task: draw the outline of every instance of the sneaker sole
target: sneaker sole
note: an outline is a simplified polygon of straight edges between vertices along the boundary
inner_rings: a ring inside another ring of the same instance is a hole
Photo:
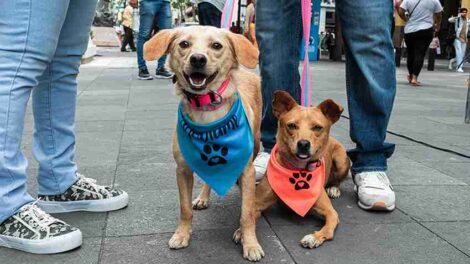
[[[169,79],[173,78],[173,75],[171,76],[166,77],[168,76],[166,76],[156,75],[155,78],[160,79]]]
[[[77,201],[64,202],[44,201],[41,200],[37,202],[37,205],[47,213],[65,213],[78,211],[99,212],[104,212],[118,210],[123,208],[128,205],[129,197],[127,193],[123,191],[123,194],[115,197],[104,199],[97,200]]]
[[[0,247],[5,247],[23,251],[36,254],[52,254],[66,252],[81,246],[82,244],[82,234],[80,230],[77,230],[70,233],[63,235],[47,239],[39,240],[35,240],[12,237],[10,236],[0,235]]]
[[[139,75],[138,79],[141,80],[153,80],[153,77],[149,76],[150,77],[140,77]]]

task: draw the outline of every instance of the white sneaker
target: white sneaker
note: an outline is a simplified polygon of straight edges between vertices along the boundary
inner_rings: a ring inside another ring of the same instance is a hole
[[[267,168],[268,162],[270,158],[270,154],[266,152],[260,152],[254,161],[254,165],[256,173],[256,181],[259,182],[264,176]]]
[[[68,251],[78,247],[82,244],[82,233],[77,229],[51,216],[40,209],[34,202],[23,206],[19,211],[0,224],[0,247],[4,247],[11,248],[37,254],[50,254]]]
[[[462,68],[460,68],[456,70],[458,71],[457,72],[461,73],[465,73],[464,72]]]
[[[455,61],[455,59],[451,59],[450,58],[449,63],[448,69],[451,70],[453,69],[453,64]]]
[[[395,194],[388,178],[385,172],[381,171],[375,171],[371,172],[365,172],[359,173],[354,175],[355,189],[358,195],[358,206],[365,210],[371,210],[390,211],[394,210],[395,206]]]

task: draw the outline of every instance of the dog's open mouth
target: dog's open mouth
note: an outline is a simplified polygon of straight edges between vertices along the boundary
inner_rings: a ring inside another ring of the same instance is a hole
[[[305,160],[310,158],[312,156],[309,154],[303,154],[297,153],[296,156],[298,159]]]
[[[190,74],[183,73],[185,78],[190,85],[193,90],[199,91],[205,89],[210,82],[214,80],[218,73],[217,70],[216,72],[209,76],[203,73],[199,72],[194,72]]]

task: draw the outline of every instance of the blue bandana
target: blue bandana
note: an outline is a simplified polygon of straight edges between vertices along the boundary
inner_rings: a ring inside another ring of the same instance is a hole
[[[229,112],[222,118],[211,123],[205,124],[195,123],[189,119],[187,115],[183,113],[183,108],[181,104],[178,111],[177,132],[179,147],[184,158],[189,167],[205,182],[221,196],[225,195],[231,187],[241,175],[248,161],[252,155],[254,145],[254,141],[251,129],[241,100],[237,93],[237,98]]]

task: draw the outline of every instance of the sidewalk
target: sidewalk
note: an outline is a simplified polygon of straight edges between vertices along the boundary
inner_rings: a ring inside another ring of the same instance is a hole
[[[77,161],[84,175],[98,179],[100,183],[113,184],[127,191],[131,198],[128,208],[117,212],[105,213],[75,213],[58,216],[82,230],[84,236],[83,247],[65,254],[41,256],[0,248],[0,263],[98,263],[215,264],[250,263],[242,259],[242,248],[231,241],[233,231],[238,227],[240,210],[239,190],[234,187],[226,198],[220,198],[213,194],[209,210],[195,212],[193,234],[190,247],[180,250],[168,250],[167,243],[173,232],[179,215],[178,192],[175,177],[175,167],[171,152],[171,136],[176,117],[178,99],[173,94],[171,80],[139,81],[137,77],[135,54],[100,50],[102,56],[81,67],[77,115]],[[371,263],[470,263],[470,125],[463,122],[467,88],[465,82],[468,75],[438,69],[433,72],[422,71],[422,87],[410,87],[406,82],[405,65],[397,70],[397,98],[389,128],[388,140],[397,144],[396,152],[390,160],[389,175],[397,195],[397,209],[391,213],[369,213],[358,208],[350,177],[342,187],[343,195],[333,202],[341,221],[334,239],[315,249],[304,249],[299,244],[300,238],[320,227],[321,221],[312,215],[303,219],[277,207],[265,213],[258,223],[258,238],[267,256],[260,263],[328,263],[362,264]],[[330,97],[346,106],[344,63],[322,62],[312,64],[313,97],[315,104]],[[32,114],[28,111],[23,148],[30,161],[29,186],[32,194],[36,194],[35,175],[38,167],[31,154]],[[333,128],[332,134],[349,148],[353,146],[348,134],[348,120],[343,118]]]

